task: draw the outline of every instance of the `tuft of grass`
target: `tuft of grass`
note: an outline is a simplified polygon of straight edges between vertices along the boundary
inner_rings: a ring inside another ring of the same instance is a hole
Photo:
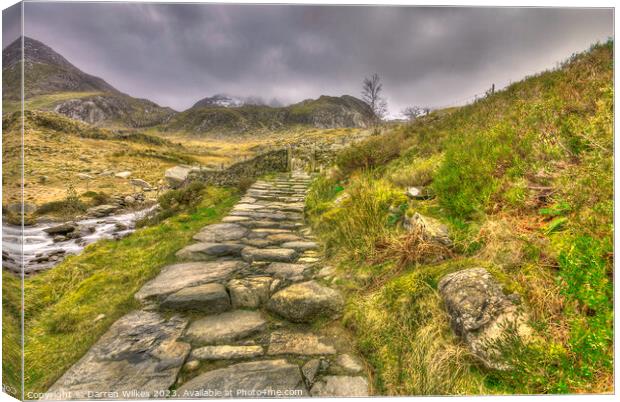
[[[210,187],[204,190],[201,200],[194,210],[171,217],[154,226],[143,228],[120,240],[104,240],[90,245],[79,255],[69,257],[53,269],[27,279],[25,285],[25,315],[26,319],[25,342],[26,392],[42,392],[47,390],[57,378],[82,356],[88,349],[109,327],[113,322],[138,306],[132,295],[147,281],[154,277],[162,267],[174,261],[174,253],[186,244],[197,231],[205,225],[216,222],[230,210],[238,198],[235,192],[227,189]],[[104,318],[95,320],[102,313]]]

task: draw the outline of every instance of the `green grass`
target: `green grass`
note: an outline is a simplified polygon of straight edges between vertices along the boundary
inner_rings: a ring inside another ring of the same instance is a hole
[[[238,199],[235,191],[219,188],[207,188],[198,206],[193,210],[176,215],[154,226],[139,229],[129,236],[118,241],[104,240],[88,246],[80,255],[69,257],[55,268],[25,280],[26,310],[26,326],[25,358],[26,364],[26,392],[44,392],[60,375],[81,357],[115,320],[138,306],[132,295],[147,281],[155,276],[163,266],[174,261],[174,253],[189,242],[192,235],[205,225],[219,221]],[[14,277],[4,275],[5,283],[18,280]],[[94,321],[101,314],[105,314],[104,318]]]
[[[375,369],[375,387],[382,393],[393,395],[421,394],[609,392],[613,390],[613,123],[613,45],[611,41],[571,57],[557,69],[532,76],[463,108],[434,112],[409,124],[388,127],[385,133],[349,147],[336,157],[337,168],[314,182],[307,201],[308,214],[334,263],[348,279],[344,285],[348,292],[348,322],[357,336],[358,346]],[[450,331],[435,287],[440,277],[451,270],[483,265],[511,292],[519,293],[531,315],[531,323],[537,334],[536,341],[516,349],[507,343],[505,353],[515,369],[500,373],[480,368]],[[447,261],[428,265],[414,258],[419,251],[397,221],[416,212],[439,219],[449,226],[455,245]],[[436,197],[431,200],[407,200],[401,195],[409,185],[425,186]]]

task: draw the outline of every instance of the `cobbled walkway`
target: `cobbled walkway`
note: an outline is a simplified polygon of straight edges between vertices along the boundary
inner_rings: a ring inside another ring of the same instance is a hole
[[[178,263],[166,267],[135,295],[143,307],[119,319],[86,354],[51,387],[45,399],[91,399],[254,397],[329,396],[366,396],[369,392],[365,366],[352,350],[352,343],[339,320],[343,307],[343,299],[339,292],[327,285],[333,281],[332,269],[322,266],[319,247],[304,222],[304,201],[311,179],[303,173],[295,172],[267,180],[257,181],[222,222],[204,227],[194,238],[196,242],[177,252]]]

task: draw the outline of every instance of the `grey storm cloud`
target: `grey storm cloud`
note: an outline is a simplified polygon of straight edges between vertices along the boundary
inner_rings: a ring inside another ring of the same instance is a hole
[[[363,77],[377,71],[384,81],[384,90],[392,116],[408,105],[443,106],[461,102],[472,95],[483,92],[494,83],[499,88],[526,76],[554,66],[575,52],[584,50],[597,41],[604,41],[613,36],[613,13],[611,9],[405,7],[385,6],[339,6],[117,3],[33,3],[25,3],[24,33],[46,43],[84,71],[101,77],[123,92],[181,110],[190,106],[199,99],[217,93],[278,99],[286,104],[321,95],[359,95]],[[3,46],[12,39],[5,38]]]

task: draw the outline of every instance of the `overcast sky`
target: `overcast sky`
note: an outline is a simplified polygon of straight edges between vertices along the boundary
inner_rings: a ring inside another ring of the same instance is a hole
[[[499,87],[554,66],[574,52],[587,49],[593,42],[605,40],[613,35],[613,14],[611,9],[459,8],[187,4],[51,3],[25,3],[25,34],[46,43],[84,71],[101,77],[123,92],[181,110],[190,106],[199,99],[218,93],[278,99],[287,104],[323,94],[359,96],[362,78],[376,71],[382,77],[390,111],[393,116],[408,105],[441,106],[457,103],[474,94],[483,92],[494,83]],[[3,37],[3,48],[14,38]]]

